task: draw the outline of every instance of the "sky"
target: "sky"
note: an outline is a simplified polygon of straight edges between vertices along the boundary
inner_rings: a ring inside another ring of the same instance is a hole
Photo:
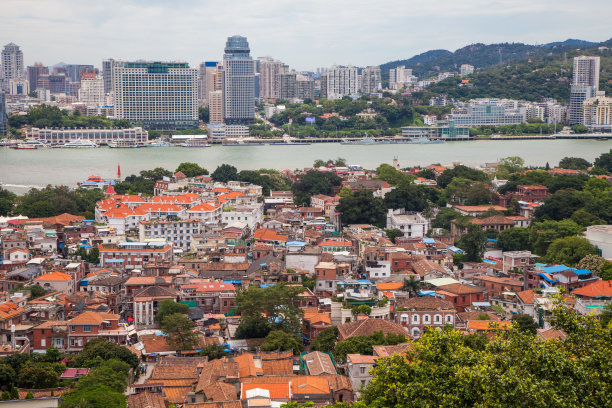
[[[21,46],[26,66],[38,61],[46,65],[61,63],[100,65],[105,58],[188,61],[193,68],[202,61],[220,61],[227,36],[238,35],[247,36],[253,57],[271,56],[284,62],[299,71],[331,66],[335,64],[365,66],[406,58],[433,49],[447,49],[452,51],[472,43],[518,42],[540,44],[574,38],[598,42],[612,38],[612,1],[607,0],[343,0],[99,0],[0,0],[0,46],[12,42]]]

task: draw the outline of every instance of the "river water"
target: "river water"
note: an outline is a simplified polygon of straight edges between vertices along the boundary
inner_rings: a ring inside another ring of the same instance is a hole
[[[466,141],[448,142],[442,144],[342,145],[338,143],[318,143],[310,145],[284,146],[271,145],[251,146],[228,146],[216,145],[206,148],[183,148],[179,147],[161,148],[117,149],[104,148],[86,149],[60,149],[16,150],[0,147],[0,182],[6,188],[18,193],[23,193],[32,187],[40,187],[48,184],[74,186],[93,174],[108,178],[116,178],[117,165],[121,165],[122,177],[156,167],[162,167],[173,171],[180,162],[195,162],[212,172],[219,165],[225,163],[232,164],[240,170],[266,168],[282,170],[310,167],[316,159],[328,160],[343,156],[349,164],[357,164],[372,169],[383,163],[391,163],[396,156],[401,167],[418,165],[425,166],[433,163],[450,164],[457,162],[473,166],[511,156],[521,156],[527,165],[545,165],[547,161],[553,167],[565,156],[581,157],[591,161],[602,153],[612,149],[612,141],[559,139],[555,140]]]

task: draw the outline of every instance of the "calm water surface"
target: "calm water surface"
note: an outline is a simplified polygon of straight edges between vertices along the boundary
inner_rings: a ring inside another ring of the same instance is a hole
[[[565,156],[581,157],[590,161],[612,148],[612,141],[580,140],[531,140],[527,141],[484,141],[450,142],[442,144],[418,145],[403,144],[395,145],[342,145],[338,143],[326,143],[292,146],[224,146],[218,145],[207,148],[161,148],[115,149],[104,148],[90,149],[59,149],[17,150],[0,148],[0,182],[7,188],[21,194],[31,187],[38,187],[50,184],[60,184],[73,187],[94,173],[108,179],[116,177],[117,165],[121,166],[123,176],[135,174],[144,169],[160,167],[174,170],[180,162],[195,162],[211,171],[224,162],[232,164],[240,170],[265,168],[284,169],[293,169],[311,166],[316,159],[332,159],[343,157],[351,164],[359,164],[367,168],[374,168],[383,163],[391,163],[396,156],[401,166],[428,165],[433,163],[450,164],[457,162],[473,166],[510,156],[521,156],[528,165],[544,165],[547,161],[552,166]]]

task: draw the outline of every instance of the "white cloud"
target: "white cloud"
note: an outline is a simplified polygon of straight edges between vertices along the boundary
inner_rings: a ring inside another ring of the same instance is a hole
[[[611,36],[608,17],[612,11],[612,2],[604,0],[584,0],[580,2],[565,0],[442,0],[426,2],[410,0],[312,0],[299,2],[288,0],[203,0],[105,0],[98,2],[85,2],[77,0],[2,0],[0,12],[0,37],[7,43],[12,41],[22,46],[27,65],[37,61],[52,64],[59,62],[101,64],[102,58],[184,59],[195,65],[202,60],[221,60],[226,37],[237,33],[247,36],[254,56],[270,55],[284,61],[297,69],[310,69],[335,63],[365,65],[405,58],[430,49],[443,48],[452,50],[474,42],[516,42],[541,43],[572,38],[591,40],[605,40]]]

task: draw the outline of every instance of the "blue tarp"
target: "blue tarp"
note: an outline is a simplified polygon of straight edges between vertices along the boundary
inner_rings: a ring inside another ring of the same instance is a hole
[[[461,253],[464,251],[459,248],[454,246],[449,246],[449,248],[452,252],[457,253]]]
[[[371,284],[373,283],[369,280],[357,280],[357,283],[362,284]]]
[[[547,277],[545,274],[541,273],[538,275],[547,281],[547,282],[552,283],[557,283],[560,281],[556,280],[553,280]]]
[[[427,244],[434,244],[435,242],[436,241],[432,238],[423,238],[423,242]]]
[[[589,274],[593,273],[589,270],[585,269],[576,269],[578,270],[574,270],[573,272],[578,275],[583,275]]]
[[[417,293],[421,296],[425,296],[426,295],[431,296],[435,296],[435,291],[427,290],[421,290]]]
[[[301,241],[288,241],[287,243],[286,241],[286,246],[299,246],[301,247],[306,246],[306,243]]]
[[[483,262],[491,264],[497,264],[497,262],[491,260],[485,259],[484,258]]]
[[[125,260],[121,258],[117,259],[111,259],[105,260],[105,263],[121,263],[125,262]]]
[[[223,282],[225,283],[236,284],[241,284],[241,280],[224,280]]]
[[[489,242],[497,242],[497,239],[490,238],[486,240]]]

